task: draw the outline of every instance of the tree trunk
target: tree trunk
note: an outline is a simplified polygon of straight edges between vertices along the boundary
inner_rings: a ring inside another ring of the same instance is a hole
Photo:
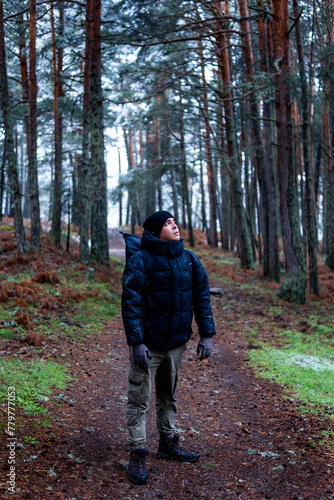
[[[306,218],[307,238],[309,262],[309,266],[310,292],[319,296],[319,287],[317,261],[317,248],[316,225],[314,206],[314,195],[312,183],[312,179],[310,153],[309,113],[309,105],[308,88],[303,49],[301,31],[300,26],[298,0],[293,0],[294,15],[297,20],[295,27],[296,31],[297,47],[299,62],[301,90],[302,124],[302,139],[304,162],[306,201],[305,199]]]
[[[123,194],[120,188],[119,193],[119,226],[120,228],[123,224]],[[119,174],[121,174],[121,153],[119,147],[118,150],[118,160],[119,170]]]
[[[183,178],[183,189],[185,201],[185,208],[187,215],[188,226],[189,236],[189,243],[191,247],[195,247],[195,243],[192,222],[192,209],[189,195],[188,184],[188,179],[186,158],[185,147],[184,132],[183,121],[183,117],[181,114],[180,121],[180,141],[181,155],[181,159]],[[182,101],[181,103],[181,113],[182,111]]]
[[[260,128],[260,111],[256,93],[252,92],[250,96],[250,103],[251,119],[255,152],[256,161],[261,200],[260,209],[261,219],[261,228],[263,244],[263,272],[264,276],[268,276],[274,279],[277,277],[277,269],[269,267],[273,260],[270,259],[269,238],[270,227],[273,227],[273,223],[270,219],[268,188],[267,176],[268,168],[265,157],[262,135]],[[242,36],[242,48],[245,61],[246,71],[246,79],[249,84],[254,85],[254,80],[255,74],[253,52],[250,32],[249,15],[246,0],[238,0],[240,15],[240,24]]]
[[[234,118],[233,99],[231,87],[230,65],[229,56],[228,45],[225,32],[226,25],[225,17],[222,10],[222,2],[218,1],[216,4],[217,13],[216,22],[217,31],[215,32],[216,42],[216,49],[220,75],[222,81],[224,86],[223,93],[223,104],[225,115],[226,138],[229,161],[229,175],[231,180],[232,198],[234,205],[234,213],[238,243],[239,254],[241,266],[250,269],[254,267],[248,229],[243,201],[243,196],[241,182],[241,170],[237,150]],[[224,7],[229,8],[226,2]]]
[[[209,240],[209,233],[207,225],[206,208],[206,199],[204,181],[204,174],[202,152],[202,143],[200,138],[199,142],[200,156],[200,178],[201,200],[201,207],[202,227],[202,231],[206,233],[207,237],[207,240]]]
[[[71,221],[75,226],[79,226],[80,222],[79,202],[78,183],[78,155],[76,152],[75,156],[75,160],[72,159],[72,154],[70,154],[70,162],[72,182],[72,202]]]
[[[18,20],[19,44],[19,51],[20,69],[22,93],[22,97],[25,104],[24,107],[24,115],[23,119],[26,136],[26,141],[27,151],[29,151],[29,122],[28,124],[29,116],[28,110],[29,96],[29,81],[27,57],[26,42],[26,30],[23,13],[21,13]],[[30,211],[30,201],[29,192],[27,192],[27,180],[25,175],[22,175],[23,214],[24,217],[29,217]]]
[[[325,119],[326,123],[325,128],[325,132],[327,155],[327,167],[323,177],[324,193],[324,234],[323,249],[326,255],[326,264],[334,271],[334,102],[333,59],[333,46],[334,36],[333,21],[334,17],[333,4],[330,0],[324,0],[323,4],[325,9],[327,22],[326,31],[326,43],[325,52],[326,56],[322,60],[322,65],[325,76],[325,98],[324,103]]]
[[[273,42],[275,59],[281,64],[275,75],[276,87],[277,138],[277,162],[280,197],[280,209],[283,240],[286,263],[287,278],[277,294],[281,298],[299,303],[305,303],[306,275],[305,264],[302,249],[297,210],[294,161],[292,146],[292,132],[291,101],[288,81],[289,77],[289,49],[288,0],[278,0],[273,3]]]
[[[2,220],[4,214],[2,209],[3,207],[4,191],[5,177],[5,173],[6,153],[6,140],[5,138],[3,145],[3,149],[1,165],[0,180],[0,220]]]
[[[92,197],[91,243],[91,256],[100,263],[109,267],[110,263],[109,254],[107,215],[107,180],[106,167],[104,157],[103,113],[103,102],[101,78],[101,0],[92,0],[92,14],[93,18],[92,37],[93,42],[92,47],[91,86],[91,124],[90,128],[91,140],[92,188],[93,188]]]
[[[329,229],[328,240],[328,250],[327,254],[326,263],[332,271],[334,268],[334,105],[333,100],[334,90],[333,88],[330,103],[330,111],[331,133],[331,170],[328,177],[329,186],[328,189],[328,198],[327,202],[328,208],[328,225]]]
[[[315,163],[314,174],[314,193],[316,212],[318,216],[319,213],[319,187],[321,174],[322,156],[322,144],[318,143],[317,147],[317,151]]]
[[[229,181],[229,177],[225,166],[222,162],[220,171],[221,183],[221,187],[222,209],[222,236],[221,234],[222,249],[228,251],[230,247],[229,245],[230,223],[230,204]]]
[[[263,128],[265,160],[267,169],[266,174],[268,197],[269,227],[268,249],[269,253],[269,276],[277,282],[280,282],[280,267],[279,256],[278,233],[278,193],[275,160],[273,145],[273,117],[274,115],[272,101],[273,96],[270,94],[263,101]],[[261,69],[264,73],[268,73],[270,68],[273,57],[272,50],[271,23],[267,15],[266,24],[260,15],[258,22],[260,57],[260,65]],[[259,7],[263,9],[263,0],[260,0]]]
[[[329,107],[327,99],[324,94],[323,110],[322,114],[323,120],[323,139],[326,154],[325,159],[322,178],[323,178],[323,238],[321,252],[322,255],[328,255],[330,244],[330,207],[331,191],[330,187],[331,181],[331,143],[330,132]]]
[[[62,189],[63,185],[62,178],[62,117],[61,108],[59,111],[59,100],[63,95],[61,76],[62,70],[62,56],[63,51],[61,47],[56,47],[54,15],[53,2],[51,5],[51,24],[52,58],[53,86],[53,100],[54,122],[54,168],[53,199],[52,222],[51,230],[54,244],[59,248],[61,247],[61,227],[62,205]],[[63,29],[64,12],[62,3],[60,4],[59,21],[59,34],[62,35]]]
[[[137,209],[137,199],[136,186],[134,180],[132,180],[128,188],[128,203],[131,215],[131,233],[134,234],[135,232],[136,217]],[[133,171],[135,167],[135,163],[133,151],[133,143],[132,132],[131,130],[127,131],[125,127],[123,129],[124,139],[126,150],[128,162],[128,171]]]
[[[29,112],[28,163],[29,165],[28,176],[30,199],[31,231],[31,238],[30,243],[31,247],[34,251],[39,252],[41,247],[40,232],[40,215],[39,192],[38,179],[37,156],[37,89],[36,66],[36,25],[37,19],[36,4],[36,0],[30,0],[29,38]]]
[[[85,51],[84,74],[84,85],[82,123],[82,150],[81,161],[78,166],[78,188],[80,199],[80,261],[88,264],[90,259],[89,250],[89,232],[91,208],[91,183],[90,160],[89,154],[90,148],[90,115],[91,111],[90,92],[91,68],[92,34],[92,0],[86,0],[86,30]]]
[[[256,261],[256,248],[257,244],[256,239],[255,207],[254,199],[256,196],[256,172],[254,178],[250,180],[250,156],[253,152],[253,148],[249,146],[248,135],[248,128],[245,123],[244,117],[244,104],[242,101],[241,106],[241,123],[240,146],[240,151],[243,151],[244,155],[244,191],[246,215],[250,235],[252,254],[254,262]],[[255,172],[257,169],[257,165],[256,158],[254,158]],[[262,254],[259,254],[259,262],[262,262]],[[259,233],[260,233],[261,224],[259,224]],[[261,236],[259,235],[259,240],[261,240]],[[255,186],[253,185],[255,180]]]
[[[201,72],[203,99],[202,97],[204,121],[205,128],[204,135],[206,159],[207,163],[208,184],[209,190],[210,222],[210,245],[213,247],[217,247],[218,243],[217,228],[217,214],[216,191],[216,179],[213,164],[210,142],[211,130],[210,130],[208,105],[207,88],[207,83],[205,77],[205,70],[202,40],[198,40],[201,68]]]
[[[229,247],[229,225],[230,221],[229,212],[230,207],[229,200],[230,202],[229,189],[229,180],[227,170],[227,165],[225,151],[226,150],[225,143],[225,136],[223,114],[223,108],[221,100],[218,98],[217,109],[218,107],[217,120],[218,129],[217,133],[219,146],[218,151],[220,170],[220,174],[221,190],[220,194],[221,200],[221,206],[217,208],[220,212],[219,218],[221,235],[221,241],[222,249],[228,251]],[[218,77],[220,95],[223,91],[222,83],[220,77],[220,71],[218,67],[217,75]]]
[[[11,102],[9,97],[7,73],[4,28],[3,1],[0,0],[0,77],[1,99],[1,103],[5,133],[5,149],[7,157],[8,167],[8,174],[12,201],[17,247],[19,253],[24,253],[27,249],[21,206],[21,200],[14,144],[13,123],[13,118],[11,112]]]
[[[155,211],[156,209],[157,188],[156,183],[151,180],[151,182],[148,182],[146,186],[145,198],[145,218]],[[146,134],[146,169],[149,173],[148,174],[150,179],[152,179],[151,169],[152,169],[152,164],[154,161],[154,139],[150,131],[147,127]],[[177,199],[177,194],[175,176],[174,170],[172,168],[171,175],[171,181],[172,193],[174,209],[174,215],[178,220]]]

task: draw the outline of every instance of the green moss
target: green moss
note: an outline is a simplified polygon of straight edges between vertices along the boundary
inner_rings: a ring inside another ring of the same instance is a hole
[[[281,349],[276,349],[262,344],[262,349],[258,350],[253,350],[249,352],[250,363],[255,369],[257,374],[265,378],[273,379],[277,382],[284,386],[285,389],[297,395],[299,399],[313,406],[317,405],[322,409],[327,411],[329,407],[334,408],[334,348],[320,343],[305,342],[302,334],[293,332],[286,332],[286,336],[287,344]]]
[[[6,328],[2,328],[1,330],[0,328],[0,338],[5,339],[12,340],[16,339],[16,336],[14,332]]]
[[[67,383],[71,378],[67,373],[66,367],[53,362],[43,362],[39,361],[27,362],[16,359],[8,360],[0,359],[0,400],[7,402],[8,398],[8,387],[15,387],[15,404],[24,409],[26,414],[44,414],[46,410],[41,403],[48,401],[47,395],[51,394],[54,388],[64,389]]]

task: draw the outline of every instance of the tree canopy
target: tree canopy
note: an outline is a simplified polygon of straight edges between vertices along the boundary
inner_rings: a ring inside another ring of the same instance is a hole
[[[317,267],[319,256],[324,255],[329,267],[334,270],[334,147],[333,2],[310,0],[232,0],[151,1],[127,0],[44,0],[5,0],[1,3],[1,119],[2,125],[0,190],[2,215],[14,216],[19,250],[24,253],[27,247],[21,218],[30,218],[30,246],[39,252],[41,213],[52,221],[51,230],[55,245],[61,246],[61,225],[67,216],[80,228],[80,257],[87,263],[91,257],[108,265],[108,202],[119,206],[119,219],[112,225],[140,225],[156,208],[172,210],[180,224],[189,230],[189,244],[194,245],[193,228],[201,228],[206,234],[208,244],[238,253],[242,267],[252,268],[256,259],[262,263],[264,276],[279,282],[283,271],[287,274],[279,294],[289,300],[304,302],[308,277],[310,293],[319,294]],[[114,159],[113,172],[120,171],[118,186],[111,192],[106,181],[110,167],[106,153],[107,144],[119,150],[120,161]],[[121,159],[126,155],[126,170]]]

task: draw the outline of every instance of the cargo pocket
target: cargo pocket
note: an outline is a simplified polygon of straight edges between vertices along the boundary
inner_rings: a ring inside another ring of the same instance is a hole
[[[145,382],[145,372],[141,370],[130,369],[129,375],[128,396],[128,403],[130,404],[139,405],[144,403],[146,398],[145,392],[145,386],[148,386]]]

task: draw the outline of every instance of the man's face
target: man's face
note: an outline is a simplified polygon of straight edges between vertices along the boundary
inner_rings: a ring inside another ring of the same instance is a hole
[[[180,237],[180,235],[178,227],[174,218],[169,218],[165,223],[161,231],[159,238],[164,241],[179,241]]]

